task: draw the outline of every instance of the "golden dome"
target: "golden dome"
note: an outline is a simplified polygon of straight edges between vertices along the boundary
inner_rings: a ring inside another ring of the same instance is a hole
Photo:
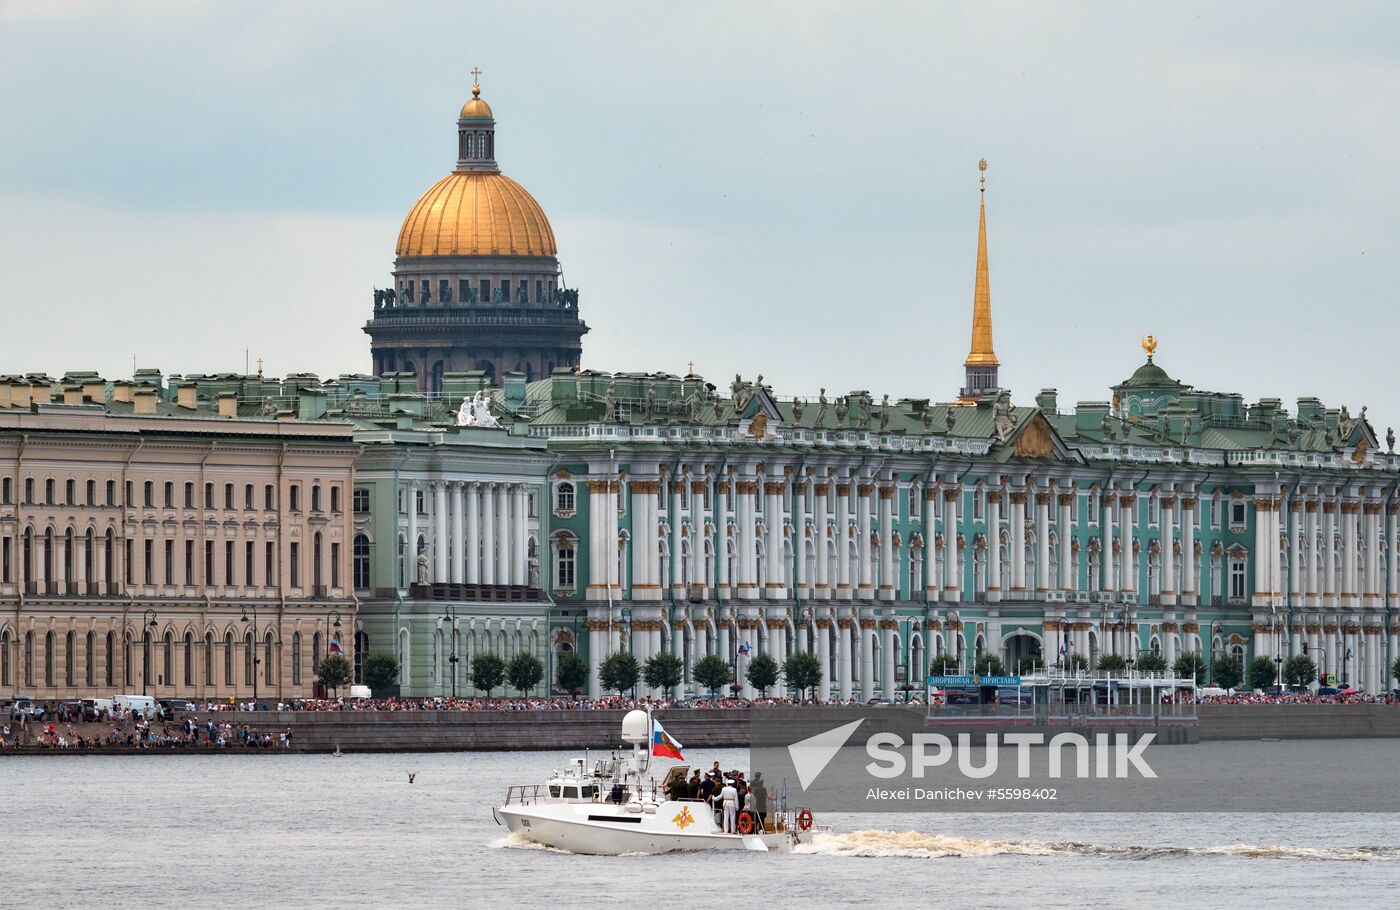
[[[493,118],[493,113],[488,103],[480,98],[480,87],[473,87],[473,97],[466,102],[461,110],[459,119],[488,119]]]
[[[396,246],[397,256],[556,256],[557,250],[551,226],[542,208],[522,186],[496,171],[459,171],[444,177],[422,195],[404,220]]]

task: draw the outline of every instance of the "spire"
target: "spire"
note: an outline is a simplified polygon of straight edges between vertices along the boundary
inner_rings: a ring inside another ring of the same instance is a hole
[[[965,361],[966,385],[960,392],[963,401],[975,400],[983,391],[997,387],[997,368],[999,364],[993,349],[993,329],[992,325],[985,208],[985,174],[988,162],[984,159],[979,162],[979,192],[980,196],[978,241],[971,346],[969,355]]]
[[[473,79],[472,96],[462,107],[458,121],[458,158],[456,172],[481,171],[495,174],[499,170],[495,158],[494,136],[495,122],[491,108],[481,96],[479,77],[483,72],[475,66],[471,72]]]

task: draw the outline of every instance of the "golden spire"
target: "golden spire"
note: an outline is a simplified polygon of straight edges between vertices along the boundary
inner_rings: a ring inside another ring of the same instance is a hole
[[[987,161],[983,158],[979,163],[980,178],[979,191],[981,195],[972,333],[971,350],[965,362],[965,366],[986,365],[995,366],[999,363],[994,352],[990,294],[985,211],[985,172],[987,168]]]

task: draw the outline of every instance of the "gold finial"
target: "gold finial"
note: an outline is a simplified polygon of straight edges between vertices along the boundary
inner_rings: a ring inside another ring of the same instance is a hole
[[[986,159],[981,159],[978,166],[981,173],[979,180],[979,191],[985,192],[985,175],[988,165]]]
[[[479,76],[483,73],[478,67],[474,66],[470,72],[473,77],[473,88],[472,93],[474,97],[479,97],[480,93]]]
[[[1158,346],[1158,341],[1153,334],[1148,334],[1141,339],[1141,344],[1142,348],[1147,355],[1149,362],[1152,362],[1153,358]]]

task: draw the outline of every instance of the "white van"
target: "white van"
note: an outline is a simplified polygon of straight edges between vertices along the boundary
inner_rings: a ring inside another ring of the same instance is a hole
[[[117,706],[147,718],[155,718],[158,709],[155,698],[150,696],[140,695],[116,695],[113,700]]]
[[[349,697],[352,699],[367,699],[371,698],[371,691],[368,686],[360,685],[352,685],[349,690]]]

